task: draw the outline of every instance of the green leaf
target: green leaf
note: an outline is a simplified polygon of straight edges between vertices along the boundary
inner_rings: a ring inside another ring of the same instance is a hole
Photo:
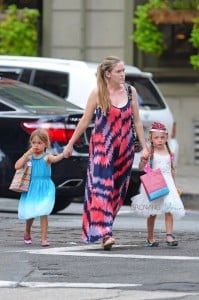
[[[18,9],[16,5],[10,5],[4,14],[4,19],[0,23],[0,54],[14,55],[37,56],[38,52],[38,34],[37,29],[39,13],[38,9],[30,9],[26,8],[22,9]]]

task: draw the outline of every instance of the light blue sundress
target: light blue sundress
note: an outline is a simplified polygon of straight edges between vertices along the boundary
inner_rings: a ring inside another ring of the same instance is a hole
[[[51,166],[49,166],[45,160],[45,154],[41,157],[36,159],[33,155],[30,162],[32,166],[31,175],[31,179],[29,188],[28,192],[22,192],[19,202],[18,211],[18,215],[19,219],[26,219],[36,218],[41,216],[48,215],[52,212],[54,206],[55,200],[55,186],[51,178]]]

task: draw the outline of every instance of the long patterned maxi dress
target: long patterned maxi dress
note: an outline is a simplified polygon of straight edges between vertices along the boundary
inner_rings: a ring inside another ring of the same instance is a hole
[[[82,238],[85,243],[91,243],[99,240],[106,236],[112,236],[112,225],[117,213],[122,205],[125,198],[130,179],[130,175],[134,157],[133,144],[133,137],[131,125],[132,108],[130,95],[128,96],[128,100],[125,106],[121,108],[113,107],[112,105],[105,117],[102,113],[101,108],[97,108],[96,113],[95,127],[91,136],[89,152],[89,160],[87,172],[87,178],[85,192],[85,197],[83,215]]]

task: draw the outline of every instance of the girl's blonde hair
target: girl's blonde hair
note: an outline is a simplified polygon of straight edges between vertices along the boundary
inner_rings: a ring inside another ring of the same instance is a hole
[[[109,56],[105,58],[104,58],[100,64],[98,65],[97,72],[97,80],[98,90],[99,106],[102,110],[103,114],[106,115],[107,111],[110,107],[111,106],[111,102],[109,94],[107,87],[107,83],[105,73],[106,71],[111,72],[116,64],[122,61],[117,57],[113,56]]]
[[[50,145],[51,144],[48,132],[46,131],[48,130],[42,129],[35,129],[37,130],[33,131],[30,137],[29,141],[30,145],[34,137],[37,137],[35,136],[39,137],[39,138],[42,142],[46,144],[46,148],[48,148]]]
[[[154,131],[158,131],[163,132],[167,135],[168,135],[168,132],[164,124],[160,123],[158,123],[154,122],[151,126],[150,130],[149,131],[149,138],[151,145],[150,163],[151,168],[152,167],[154,152],[154,146],[152,142],[152,134]],[[171,159],[171,171],[174,178],[175,175],[175,168],[173,160],[173,154],[169,146],[168,142],[167,140],[165,144],[166,146],[166,147]]]

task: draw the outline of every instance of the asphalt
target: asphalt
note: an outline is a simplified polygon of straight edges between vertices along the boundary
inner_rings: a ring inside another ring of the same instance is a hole
[[[34,289],[27,286],[15,288],[10,288],[11,281],[1,281],[3,288],[0,289],[0,298],[5,300],[16,299],[34,299],[36,298],[41,299],[45,296],[48,300],[56,298],[57,300],[62,299],[70,299],[72,298],[76,300],[91,299],[95,300],[112,298],[111,299],[125,300],[138,299],[136,300],[155,299],[180,299],[193,300],[199,299],[199,295],[198,292],[190,291],[184,292],[160,290],[162,291],[140,291],[135,289],[131,290],[122,289],[112,288],[84,288],[62,288],[58,285],[56,288],[56,282],[45,286],[49,288],[42,288],[42,282],[40,287]],[[182,199],[186,209],[197,210],[199,211],[199,183],[198,176],[199,166],[195,165],[179,165],[177,169],[176,178],[176,185],[182,192]],[[4,223],[2,223],[5,229],[1,231],[12,244],[13,242],[10,229],[10,225],[7,219],[7,232]],[[66,221],[65,219],[63,225],[64,239],[64,243],[66,238],[66,233],[71,234],[77,238],[78,238],[78,234],[74,234],[74,230],[65,231]],[[4,199],[2,198],[0,202],[0,209],[8,206],[8,199]],[[130,236],[128,230],[125,236],[123,230],[121,239],[132,237],[132,230]],[[16,227],[16,231],[13,231],[13,234],[23,234],[19,231],[18,224]],[[54,223],[59,226],[58,220],[58,216],[53,216],[52,219],[57,218]],[[187,241],[185,238],[185,244],[188,245],[190,238],[190,232]],[[55,231],[55,239],[57,239],[57,231]],[[15,211],[17,207],[17,200],[15,203]],[[69,205],[68,210],[73,209]],[[51,219],[51,226],[54,224]],[[59,227],[59,234],[62,231]],[[71,227],[71,219],[69,219],[70,225]],[[40,232],[39,225],[38,226],[38,232]],[[188,230],[192,230],[189,226]],[[138,234],[136,230],[134,234]],[[193,249],[198,249],[197,246]],[[12,198],[11,200],[13,205]],[[137,235],[135,239],[137,239]]]
[[[198,177],[199,171],[199,165],[179,165],[176,170],[176,183],[177,187],[181,190],[182,194],[181,195],[182,200],[186,209],[199,210],[199,175]]]

